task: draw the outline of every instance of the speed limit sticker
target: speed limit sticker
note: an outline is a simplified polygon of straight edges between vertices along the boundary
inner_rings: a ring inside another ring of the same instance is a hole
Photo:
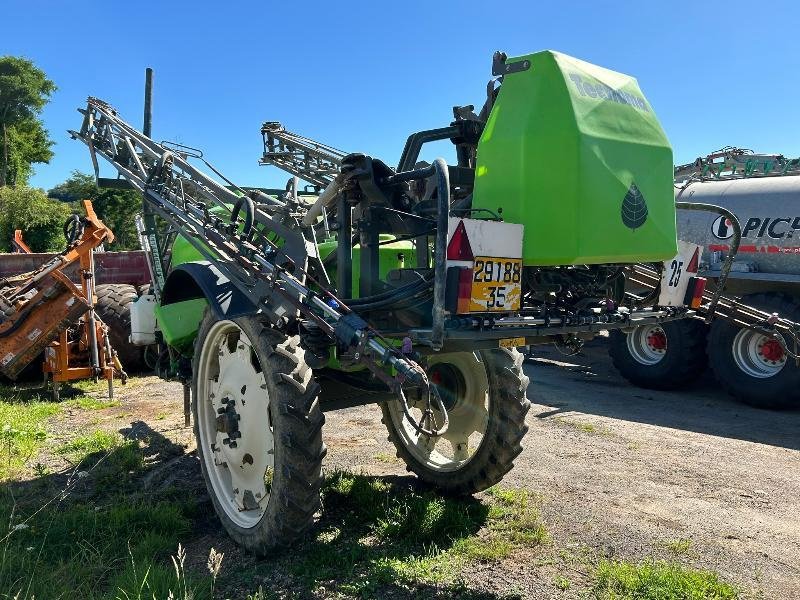
[[[678,241],[678,255],[670,260],[664,261],[664,266],[661,277],[661,284],[658,305],[663,306],[679,306],[683,305],[688,284],[691,277],[696,276],[699,270],[699,265],[702,247],[689,242]]]

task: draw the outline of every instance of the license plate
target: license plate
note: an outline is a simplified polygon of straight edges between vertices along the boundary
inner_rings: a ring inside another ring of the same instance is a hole
[[[516,338],[507,338],[499,340],[499,347],[504,348],[513,348],[518,347],[525,346],[525,337],[518,337]]]
[[[470,304],[469,312],[492,312],[515,311],[520,310],[521,298],[521,287],[522,259],[516,259],[489,257],[476,257],[474,262]]]

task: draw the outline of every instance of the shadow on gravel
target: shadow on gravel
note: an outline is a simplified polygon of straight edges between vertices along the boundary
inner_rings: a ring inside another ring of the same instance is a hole
[[[737,402],[718,387],[710,371],[687,389],[675,391],[661,391],[638,388],[629,383],[616,372],[607,353],[607,346],[604,340],[598,339],[587,344],[578,355],[565,356],[551,346],[535,347],[533,359],[526,359],[526,373],[532,378],[528,396],[534,403],[552,407],[535,415],[542,418],[572,411],[630,421],[800,450],[800,411],[779,412],[754,408]]]

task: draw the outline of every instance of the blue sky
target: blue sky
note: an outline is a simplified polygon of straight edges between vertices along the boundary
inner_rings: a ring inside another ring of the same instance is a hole
[[[766,4],[731,0],[724,3],[676,2],[415,2],[158,2],[3,0],[0,54],[23,55],[35,61],[60,87],[42,116],[57,145],[50,165],[39,165],[32,183],[46,189],[64,180],[74,168],[89,172],[91,167],[86,147],[69,139],[65,130],[81,125],[76,109],[92,94],[112,103],[131,124],[141,127],[144,68],[155,68],[154,137],[199,147],[229,178],[243,185],[283,185],[285,175],[258,165],[261,121],[278,119],[291,129],[347,151],[366,152],[394,165],[410,132],[449,124],[453,104],[482,103],[493,51],[499,48],[513,55],[551,48],[612,69],[634,75],[659,116],[681,163],[727,144],[800,156],[800,130],[797,103],[800,92],[800,1],[777,0]]]

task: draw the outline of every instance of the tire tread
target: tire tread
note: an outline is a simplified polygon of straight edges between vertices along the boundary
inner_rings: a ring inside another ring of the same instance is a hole
[[[276,464],[281,456],[281,465],[275,465],[282,473],[280,490],[273,487],[269,505],[261,522],[251,529],[243,529],[230,522],[220,508],[216,510],[227,531],[237,543],[258,555],[263,556],[290,545],[303,535],[314,522],[314,516],[320,507],[320,491],[323,480],[321,463],[327,452],[322,439],[322,430],[325,419],[318,401],[320,387],[298,353],[299,338],[284,336],[252,318],[244,318],[250,321],[246,331],[241,318],[235,321],[245,331],[260,357],[265,375],[272,373],[269,395],[274,409],[282,416],[272,423],[280,422],[285,431],[275,432],[276,445],[281,444],[280,453],[276,450]],[[193,371],[197,374],[201,336],[216,320],[208,310],[202,322],[196,345]],[[212,500],[217,505],[203,466],[203,472]],[[199,441],[197,422],[197,408],[195,404],[195,434]],[[194,403],[198,399],[195,386]],[[275,510],[271,505],[276,500]]]

